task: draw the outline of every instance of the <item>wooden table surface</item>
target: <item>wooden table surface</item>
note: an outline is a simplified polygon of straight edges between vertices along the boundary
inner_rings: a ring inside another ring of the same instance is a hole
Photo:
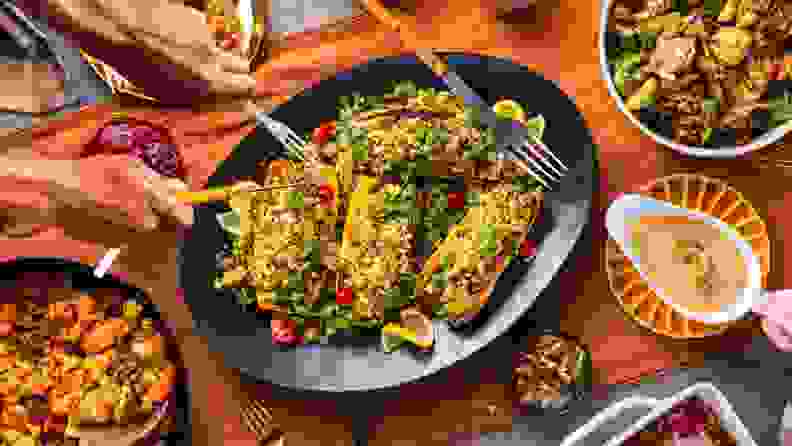
[[[602,261],[605,236],[602,214],[613,195],[632,189],[657,177],[683,171],[723,178],[747,196],[766,220],[773,245],[769,288],[784,288],[786,239],[792,237],[792,223],[789,236],[784,238],[785,198],[792,189],[784,180],[786,168],[761,164],[761,158],[784,159],[783,144],[737,160],[714,161],[685,158],[659,146],[643,135],[619,112],[600,75],[597,45],[599,1],[555,0],[554,9],[533,24],[505,24],[496,20],[484,0],[435,0],[421,4],[412,19],[422,44],[440,50],[474,52],[510,58],[553,80],[576,101],[598,145],[601,174],[600,192],[595,198],[589,242],[593,244],[593,256],[579,256],[562,271],[556,297],[562,303],[561,329],[582,339],[591,347],[598,383],[613,383],[654,369],[695,362],[707,351],[726,348],[740,349],[740,340],[758,332],[751,322],[731,330],[731,334],[701,342],[674,342],[649,334],[625,319],[609,289]],[[510,364],[485,364],[475,373],[448,371],[449,381],[411,384],[375,411],[386,414],[372,428],[371,445],[447,445],[450,432],[509,431],[512,420],[510,383],[495,371]],[[256,74],[262,87],[281,84],[285,73],[300,73],[299,78],[314,80],[374,57],[403,53],[398,36],[369,18],[360,21],[351,32],[323,33],[316,39],[279,47]],[[277,397],[268,385],[258,384],[249,390],[266,400],[293,445],[351,445],[351,417],[340,414],[335,400],[311,401]],[[208,156],[217,161],[224,159],[245,132],[200,145],[200,153],[193,151],[186,157]],[[59,255],[48,251],[47,240],[26,244],[26,255]],[[85,262],[93,262],[102,249],[85,249]],[[78,129],[72,132],[76,139],[87,137]],[[24,142],[30,135],[20,134],[18,140]],[[200,182],[194,181],[191,186],[200,188]],[[291,87],[300,89],[298,81]]]
[[[581,337],[592,349],[594,364],[607,364],[607,370],[600,370],[596,379],[602,383],[616,383],[639,373],[684,363],[695,365],[705,352],[723,348],[740,349],[743,340],[759,332],[752,322],[733,328],[728,335],[703,342],[674,342],[651,335],[624,319],[614,297],[610,294],[602,261],[604,240],[603,211],[613,195],[635,188],[653,178],[679,172],[695,172],[724,179],[747,195],[768,223],[772,244],[772,267],[769,281],[771,289],[783,287],[785,247],[780,232],[785,195],[792,192],[792,186],[784,185],[785,167],[765,166],[759,159],[782,160],[782,145],[739,160],[716,161],[685,158],[659,146],[646,137],[619,112],[600,75],[597,44],[600,2],[592,1],[556,0],[555,10],[533,24],[504,24],[493,18],[484,0],[455,0],[420,6],[412,20],[423,44],[439,50],[466,51],[508,57],[552,79],[575,100],[591,129],[600,150],[601,186],[592,217],[594,256],[579,258],[563,274],[571,280],[562,280],[562,330]],[[494,377],[488,364],[478,375],[447,384],[414,384],[396,400],[387,402],[386,416],[374,429],[369,442],[374,445],[448,445],[448,432],[510,430],[512,415],[509,383]],[[258,73],[263,82],[285,67],[315,65],[332,59],[343,68],[363,62],[366,58],[402,53],[397,36],[371,19],[366,24],[349,33],[329,33],[301,47],[281,50]],[[269,400],[275,416],[298,444],[349,444],[351,436],[350,420],[332,416],[333,402],[305,405],[300,401]],[[330,66],[325,75],[338,68]]]

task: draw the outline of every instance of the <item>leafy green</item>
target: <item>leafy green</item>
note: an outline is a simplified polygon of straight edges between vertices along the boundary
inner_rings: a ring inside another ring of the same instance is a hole
[[[541,190],[541,186],[535,178],[529,175],[514,177],[512,181],[512,187],[513,191],[520,193],[531,192]]]
[[[615,65],[614,78],[614,83],[617,89],[622,96],[626,95],[624,89],[626,80],[640,80],[640,53],[636,52],[629,52],[624,54],[613,64]]]
[[[650,50],[656,48],[657,34],[658,33],[646,31],[648,32],[641,32],[638,34],[638,38],[640,45],[640,49]]]
[[[393,94],[397,96],[407,96],[412,97],[417,96],[417,88],[414,82],[409,81],[405,81],[396,84],[393,90]]]
[[[592,368],[591,357],[588,351],[584,350],[579,350],[576,357],[575,378],[576,383],[585,386],[591,384],[592,375]]]
[[[439,271],[432,274],[431,278],[432,282],[432,288],[443,289],[448,286],[448,282],[447,275],[446,271]]]
[[[444,304],[435,304],[432,306],[432,310],[434,318],[441,319],[447,319],[448,317],[448,308],[447,304],[442,303]]]
[[[249,305],[257,302],[255,290],[251,288],[245,287],[234,290],[237,295],[238,303],[241,305]]]
[[[708,113],[718,113],[720,106],[720,100],[716,97],[708,97],[703,100],[702,103],[703,110]]]
[[[769,102],[769,107],[771,123],[772,126],[777,126],[786,122],[792,120],[792,97],[786,90],[783,96],[771,99]]]
[[[240,227],[241,223],[241,217],[236,210],[231,210],[231,211],[223,213],[217,215],[217,219],[222,229],[238,237],[241,236],[241,231]]]
[[[394,287],[385,290],[383,298],[384,304],[384,309],[396,309],[400,308],[409,303],[408,297],[403,295],[402,294],[400,288]]]
[[[417,95],[420,96],[436,96],[438,91],[434,88],[425,88],[423,89],[418,89],[417,91]]]
[[[319,271],[321,266],[321,240],[305,240],[304,243],[304,253],[303,253],[305,265],[304,270],[307,271]]]
[[[496,159],[495,155],[496,143],[495,130],[491,128],[487,128],[482,131],[482,137],[476,142],[469,146],[465,147],[465,151],[462,157],[467,160],[486,160],[495,161]]]
[[[713,128],[708,127],[704,129],[702,136],[702,143],[707,143],[710,139],[711,137],[713,132]]]
[[[400,284],[399,288],[403,296],[408,296],[409,300],[414,300],[416,291],[417,281],[417,274],[408,272],[406,273],[400,273]]]
[[[480,248],[480,254],[483,256],[493,256],[497,255],[497,236],[496,229],[494,225],[485,224],[480,227],[480,239],[481,243]]]
[[[705,16],[714,17],[718,17],[720,13],[721,9],[721,0],[704,0],[703,4],[704,14]]]
[[[538,116],[528,119],[524,123],[524,125],[529,131],[532,136],[541,141],[546,127],[546,121],[542,115],[538,115]]]
[[[390,353],[398,349],[408,342],[400,336],[383,334],[381,337],[382,345],[383,349],[386,353]]]
[[[637,33],[624,33],[622,36],[622,48],[623,52],[628,53],[635,52],[639,51],[641,47],[639,38]]]
[[[385,290],[384,301],[384,308],[387,310],[397,310],[414,301],[417,277],[414,273],[400,273],[400,286],[391,288]]]
[[[301,191],[289,191],[287,198],[287,207],[291,209],[300,209],[304,208],[304,193]]]
[[[465,126],[471,128],[478,128],[480,122],[480,118],[479,111],[476,107],[465,107],[464,112],[464,118]]]
[[[674,0],[673,9],[675,11],[680,13],[681,15],[686,16],[688,13],[689,9],[688,0]]]

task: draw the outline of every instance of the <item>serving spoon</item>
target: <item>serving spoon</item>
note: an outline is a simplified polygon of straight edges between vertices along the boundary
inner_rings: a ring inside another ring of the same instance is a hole
[[[707,214],[636,194],[628,194],[621,197],[612,203],[606,213],[606,228],[639,273],[661,299],[687,318],[710,324],[720,324],[736,321],[751,312],[762,316],[770,329],[765,330],[773,343],[781,350],[792,351],[792,343],[784,336],[792,338],[792,290],[769,291],[762,288],[762,276],[759,260],[749,242],[728,224]],[[735,303],[722,306],[719,312],[698,312],[692,311],[681,305],[665,293],[659,284],[651,282],[634,244],[628,224],[643,216],[664,217],[686,217],[693,221],[702,222],[718,229],[722,235],[735,243],[748,271],[748,283]]]

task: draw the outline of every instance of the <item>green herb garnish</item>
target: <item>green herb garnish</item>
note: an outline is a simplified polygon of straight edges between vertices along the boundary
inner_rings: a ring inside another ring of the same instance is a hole
[[[249,305],[257,302],[255,290],[245,287],[244,288],[240,288],[236,290],[238,297],[238,303],[241,305]]]
[[[717,17],[720,15],[721,7],[721,0],[704,0],[703,4],[704,14],[706,16],[713,17]]]
[[[707,143],[710,139],[713,133],[713,129],[708,127],[709,128],[705,128],[702,134],[702,144]]]
[[[494,225],[485,224],[480,227],[480,254],[483,256],[495,256],[497,253],[497,233]]]
[[[686,16],[688,13],[689,9],[688,0],[674,0],[674,3],[673,10],[680,13],[681,15]]]
[[[300,209],[304,208],[304,195],[302,191],[289,191],[287,199],[287,207],[291,209]]]
[[[702,102],[702,107],[705,112],[710,113],[717,113],[720,108],[720,100],[716,97],[707,97]]]
[[[479,114],[479,110],[475,107],[465,107],[464,112],[464,116],[465,126],[469,128],[478,128],[480,121]]]
[[[638,35],[641,50],[642,49],[650,50],[656,48],[657,33],[653,32],[640,32]]]
[[[615,63],[614,78],[613,76],[614,85],[623,97],[625,94],[625,83],[629,80],[640,80],[640,53],[626,53]]]
[[[771,125],[775,127],[788,121],[792,120],[792,96],[790,96],[789,92],[785,91],[783,96],[771,99],[769,102],[769,106]]]
[[[624,33],[622,36],[622,48],[625,53],[630,53],[639,51],[641,49],[641,45],[637,33]]]
[[[413,82],[409,81],[405,81],[397,84],[394,88],[393,94],[397,96],[403,96],[412,97],[417,96],[417,87]]]

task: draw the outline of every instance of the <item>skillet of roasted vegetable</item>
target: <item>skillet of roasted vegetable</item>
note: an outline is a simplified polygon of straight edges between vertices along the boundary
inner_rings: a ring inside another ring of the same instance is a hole
[[[313,141],[300,157],[286,151],[262,128],[243,141],[210,178],[208,188],[252,181],[264,188],[245,197],[196,207],[196,224],[182,243],[181,279],[199,331],[213,348],[223,351],[228,364],[256,377],[287,387],[329,391],[348,391],[391,387],[436,372],[470,355],[502,333],[531,306],[567,258],[587,221],[596,175],[594,145],[574,103],[552,83],[509,61],[487,57],[451,54],[449,62],[491,105],[507,97],[527,110],[507,110],[536,131],[572,171],[558,190],[544,193],[508,161],[497,161],[492,137],[430,71],[411,56],[378,59],[326,80],[277,108],[271,115]],[[448,272],[456,294],[424,298],[423,269],[444,244],[452,254]],[[538,247],[534,261],[520,255],[520,242],[528,238]],[[444,322],[452,318],[469,330],[460,331]],[[476,283],[472,276],[478,273],[488,280]],[[284,345],[312,341],[318,345]],[[485,202],[487,213],[475,211]]]

